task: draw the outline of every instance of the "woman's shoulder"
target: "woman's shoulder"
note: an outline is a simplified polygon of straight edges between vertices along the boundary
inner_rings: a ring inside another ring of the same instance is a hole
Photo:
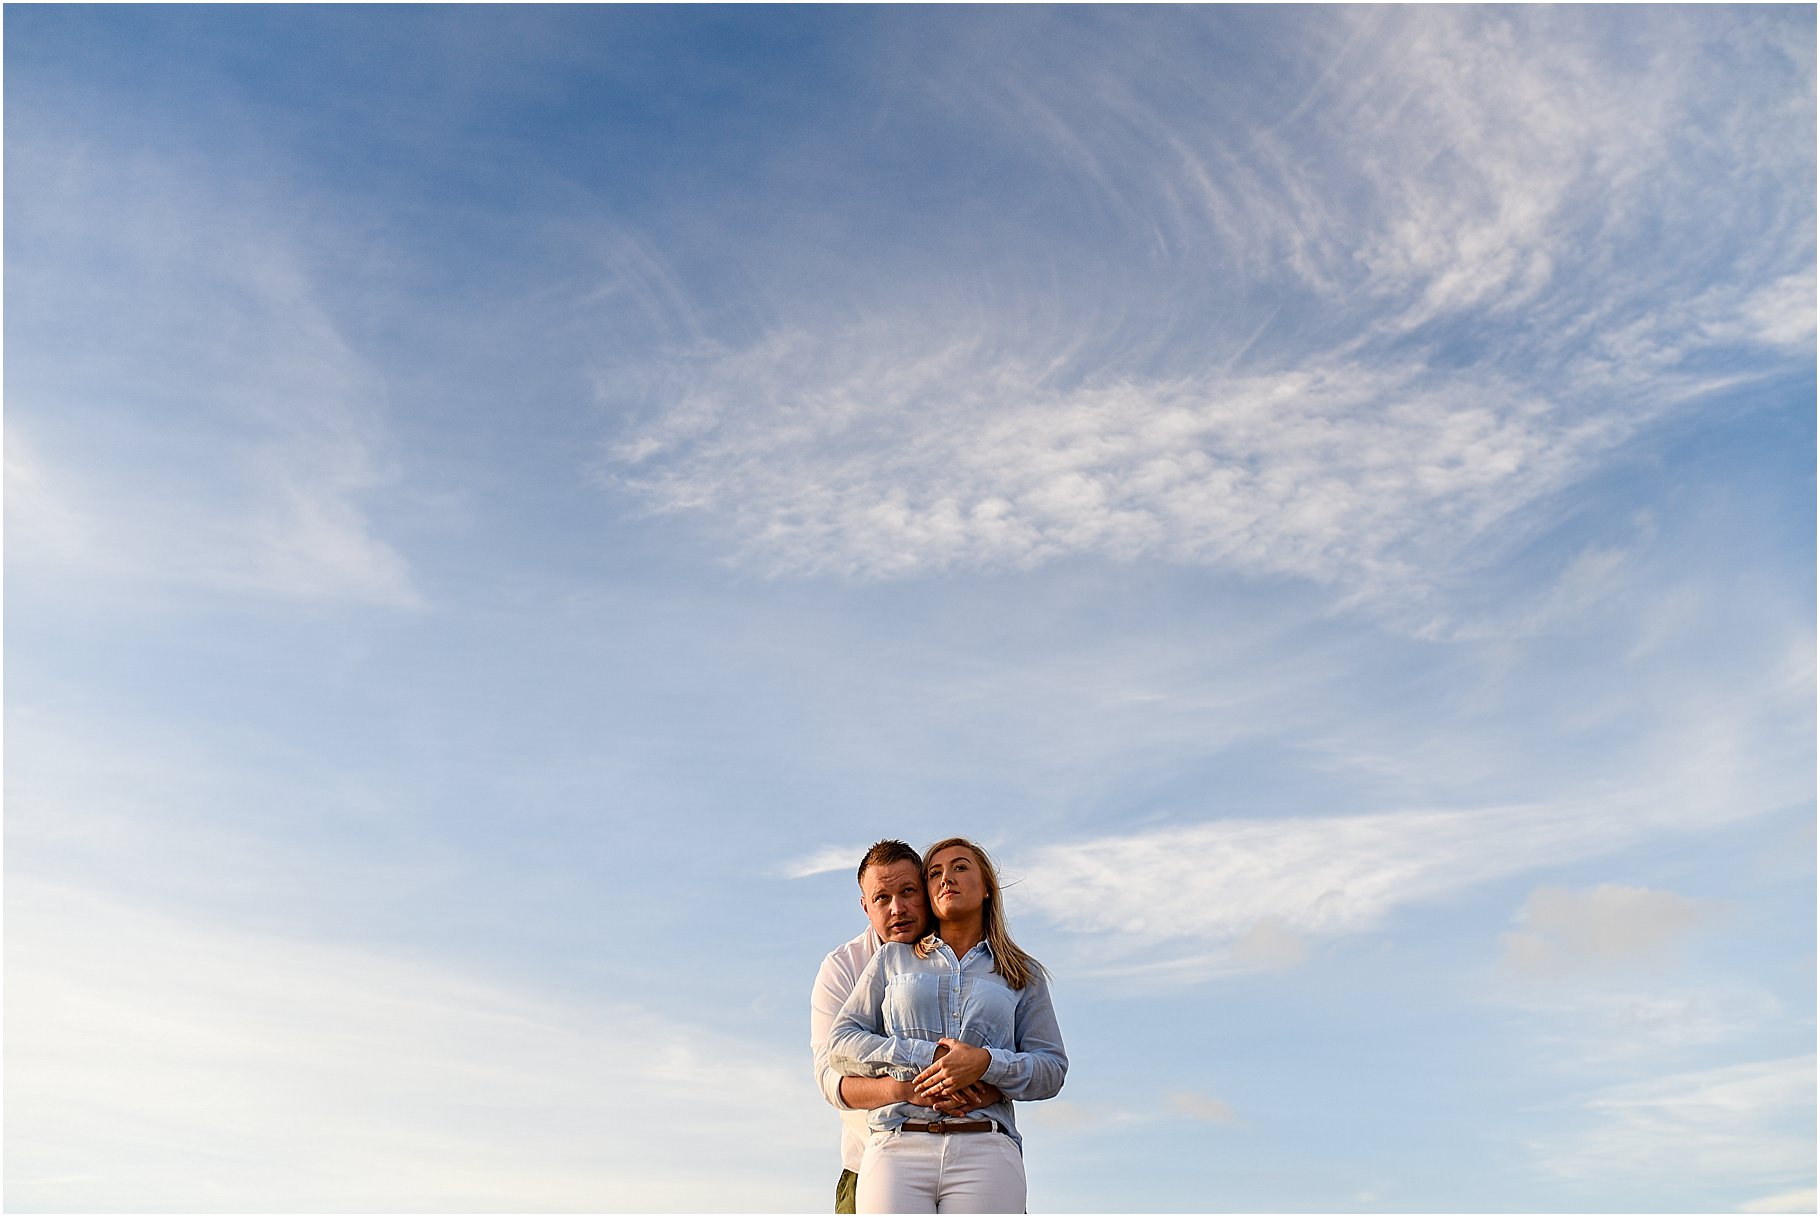
[[[1023,955],[1021,963],[1024,974],[1022,984],[1014,987],[1020,1001],[1038,998],[1047,998],[1049,993],[1049,975],[1047,969],[1033,957]],[[995,975],[999,972],[995,967]]]

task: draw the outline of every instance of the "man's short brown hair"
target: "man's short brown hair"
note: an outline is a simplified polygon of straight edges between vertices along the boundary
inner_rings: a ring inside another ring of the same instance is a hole
[[[857,880],[863,887],[865,870],[873,866],[886,866],[902,861],[910,861],[920,876],[923,870],[923,863],[920,855],[908,844],[899,840],[881,840],[872,846],[862,858],[857,871]]]

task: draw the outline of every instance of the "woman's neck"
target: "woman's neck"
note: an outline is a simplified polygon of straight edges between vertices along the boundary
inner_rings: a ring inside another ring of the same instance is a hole
[[[975,911],[971,916],[953,920],[940,920],[939,925],[939,935],[954,953],[957,960],[965,957],[984,937],[983,914]]]

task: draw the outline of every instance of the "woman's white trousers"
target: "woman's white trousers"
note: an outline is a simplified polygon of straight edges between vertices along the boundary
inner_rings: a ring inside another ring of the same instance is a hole
[[[872,1133],[860,1167],[856,1206],[858,1213],[1024,1213],[1026,1201],[1026,1182],[1021,1152],[1008,1136],[1001,1133],[938,1134],[900,1131]]]

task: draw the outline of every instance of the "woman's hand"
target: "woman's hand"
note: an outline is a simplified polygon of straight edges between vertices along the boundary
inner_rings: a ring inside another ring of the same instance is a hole
[[[950,1038],[943,1038],[937,1042],[934,1062],[914,1079],[920,1103],[931,1106],[958,1095],[967,1087],[980,1080],[991,1061],[990,1052],[984,1048],[972,1046]]]

